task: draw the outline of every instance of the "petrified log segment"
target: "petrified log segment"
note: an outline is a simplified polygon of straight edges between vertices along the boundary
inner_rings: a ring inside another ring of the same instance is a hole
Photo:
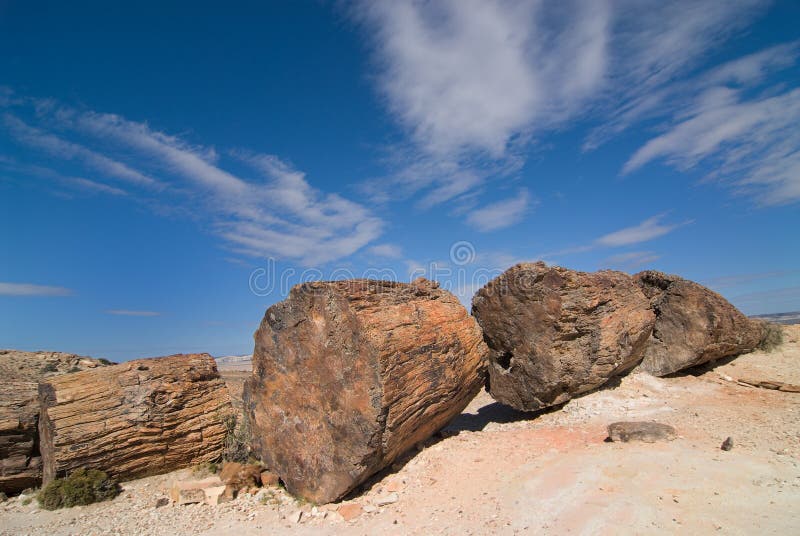
[[[611,378],[632,369],[640,362],[655,319],[645,296],[630,275],[613,271],[586,273],[546,265],[539,262],[518,264],[505,272],[478,291],[473,300],[473,314],[483,329],[485,340],[490,348],[489,371],[490,393],[496,400],[520,410],[530,411],[565,402],[573,397],[601,386]]]
[[[38,487],[41,483],[42,475],[37,426],[39,414],[37,383],[42,378],[103,366],[107,362],[73,354],[47,351],[31,352],[5,349],[0,351],[0,491],[7,493],[17,493],[27,488]]]
[[[245,386],[244,397],[254,433],[254,446],[268,466],[278,473],[290,492],[320,504],[336,500],[411,447],[430,436],[456,416],[481,389],[486,351],[478,326],[455,297],[428,280],[419,279],[410,284],[370,280],[307,283],[294,287],[286,300],[270,307],[255,335],[254,373]]]
[[[39,426],[44,483],[81,467],[99,469],[120,480],[127,480],[148,475],[157,474],[217,459],[222,453],[226,430],[222,420],[230,409],[230,400],[223,381],[219,377],[215,362],[208,354],[190,354],[138,360],[99,369],[42,380],[39,386],[41,410]]]
[[[39,455],[37,427],[39,408],[37,397],[37,384],[32,382],[3,381],[0,385],[0,491],[7,493],[16,493],[28,488],[38,486],[41,481],[41,459]]]
[[[658,377],[721,358],[736,355],[754,350],[760,343],[765,334],[765,324],[761,321],[749,319],[720,295],[703,286],[675,275],[670,275],[655,271],[645,271],[633,276],[649,299],[656,316],[655,327],[649,341],[640,368]]]

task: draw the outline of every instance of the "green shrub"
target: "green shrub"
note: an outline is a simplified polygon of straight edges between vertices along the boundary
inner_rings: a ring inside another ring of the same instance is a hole
[[[218,473],[220,468],[218,463],[212,462],[207,462],[194,466],[192,470],[193,476],[197,478],[202,478],[208,476],[213,475]]]
[[[70,373],[81,372],[81,369],[79,368],[80,367],[74,366],[67,372]]]
[[[99,358],[98,361],[102,364],[107,366],[109,365],[113,365],[114,363],[105,358]]]
[[[42,508],[50,510],[81,505],[86,505],[111,499],[115,497],[120,491],[118,484],[104,472],[92,469],[78,469],[66,478],[52,481],[39,492],[37,499]]]
[[[779,324],[769,322],[765,324],[764,335],[759,345],[759,349],[760,349],[766,352],[771,352],[783,344],[783,330],[781,325]]]
[[[241,463],[248,463],[250,459],[251,432],[248,418],[243,414],[238,417],[234,414],[229,414],[223,417],[223,422],[226,428],[226,434],[223,457],[225,461],[233,461]]]
[[[53,362],[49,363],[48,363],[42,368],[41,372],[44,373],[58,372],[59,370],[57,364]]]

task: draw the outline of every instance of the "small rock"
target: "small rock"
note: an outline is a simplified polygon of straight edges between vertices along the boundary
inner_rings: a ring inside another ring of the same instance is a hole
[[[375,506],[371,505],[367,504],[368,505],[364,505],[363,509],[365,513],[373,513],[377,511],[379,509]]]
[[[173,482],[170,491],[170,497],[172,501],[178,504],[194,504],[206,502],[206,490],[212,488],[215,495],[221,486],[220,493],[224,492],[225,487],[219,477],[215,476],[200,480],[178,481]]]
[[[261,483],[261,479],[262,467],[256,464],[246,465],[235,462],[227,462],[223,464],[219,477],[225,485],[233,487],[236,492],[252,487],[258,487]]]
[[[355,503],[348,504],[344,504],[339,507],[337,511],[340,516],[346,521],[352,520],[356,518],[362,514],[362,508],[359,504]]]
[[[373,501],[376,506],[384,506],[395,503],[400,499],[397,493],[388,493],[388,494],[378,497]]]
[[[631,422],[616,422],[608,426],[608,440],[615,442],[620,442],[639,441],[651,443],[661,440],[672,441],[676,436],[676,430],[671,426],[660,423],[643,421],[639,422],[633,421]]]
[[[207,487],[204,491],[205,498],[204,502],[209,505],[216,506],[230,500],[230,496],[228,492],[229,486],[223,486]]]
[[[290,515],[289,519],[292,523],[297,524],[301,522],[303,515],[303,511],[299,510]]]
[[[265,470],[260,473],[261,485],[266,487],[267,486],[278,486],[279,482],[279,478],[278,475],[269,470]]]
[[[733,447],[733,441],[732,437],[727,437],[723,442],[721,445],[721,450],[726,451],[730,451]]]
[[[169,499],[165,497],[160,497],[162,498],[158,498],[154,504],[154,507],[157,508],[163,507],[168,505],[169,503]]]

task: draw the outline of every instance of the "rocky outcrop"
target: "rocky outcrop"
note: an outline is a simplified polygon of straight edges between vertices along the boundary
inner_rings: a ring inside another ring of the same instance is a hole
[[[253,429],[255,450],[292,493],[319,504],[338,499],[420,441],[424,440],[461,412],[482,386],[486,350],[478,326],[454,296],[438,288],[437,284],[420,278],[410,284],[369,280],[306,283],[294,287],[287,299],[269,308],[255,336],[253,375],[245,384],[244,401]]]
[[[81,467],[99,469],[121,481],[149,475],[157,474],[217,459],[221,456],[226,432],[223,420],[230,408],[230,400],[213,359],[207,354],[190,354],[132,361],[117,365],[45,379],[39,385],[40,416],[39,427],[44,483]]]
[[[473,299],[472,312],[483,330],[485,340],[491,350],[488,369],[490,393],[496,400],[520,410],[531,411],[566,402],[571,398],[601,386],[611,378],[630,370],[640,363],[655,320],[647,299],[630,275],[613,271],[590,273],[579,272],[538,262],[517,264],[478,291]]]
[[[37,382],[43,378],[69,373],[92,369],[112,364],[109,360],[99,359],[63,352],[41,351],[33,352],[5,349],[0,349],[0,378],[4,381],[20,381]]]
[[[108,362],[73,354],[57,352],[28,352],[13,350],[0,350],[0,492],[9,493],[17,493],[27,488],[38,487],[42,478],[41,462],[37,429],[39,413],[37,383],[40,379],[102,366]]]
[[[648,342],[640,368],[653,375],[662,376],[718,359],[751,351],[757,348],[765,334],[765,325],[762,321],[749,319],[720,295],[698,284],[675,275],[670,275],[655,271],[645,271],[633,276],[649,300],[656,315],[655,327]]]

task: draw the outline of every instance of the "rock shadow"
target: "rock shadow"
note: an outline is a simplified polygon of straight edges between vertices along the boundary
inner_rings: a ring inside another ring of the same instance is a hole
[[[544,410],[533,412],[528,412],[517,410],[509,406],[504,405],[498,402],[494,402],[478,408],[477,413],[462,413],[456,417],[447,425],[443,429],[439,434],[444,436],[451,435],[456,435],[462,431],[475,432],[484,430],[489,423],[510,423],[527,420],[531,420],[547,412],[550,408]]]
[[[663,376],[665,378],[677,378],[690,376],[699,377],[713,370],[718,367],[728,364],[735,360],[743,354],[738,354],[721,358],[704,363],[691,367]]]

